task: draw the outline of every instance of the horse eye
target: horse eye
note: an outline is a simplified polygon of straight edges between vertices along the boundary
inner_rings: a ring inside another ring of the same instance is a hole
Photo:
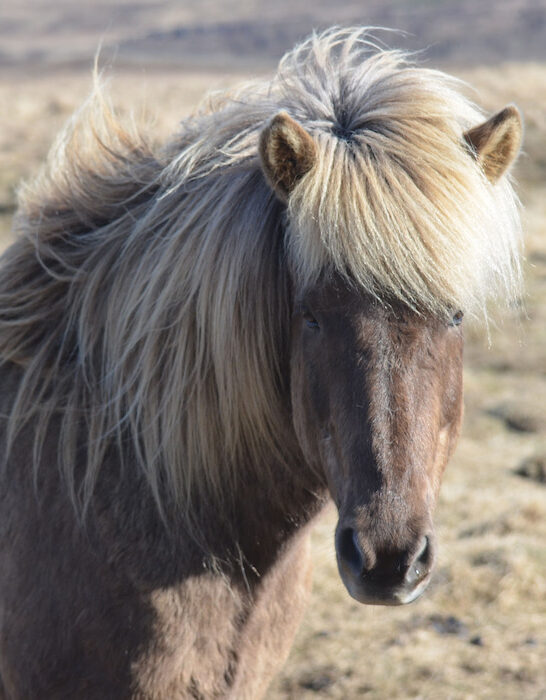
[[[315,330],[319,329],[319,325],[317,321],[312,314],[307,311],[303,313],[303,318],[307,326],[308,327]]]
[[[453,316],[451,321],[449,325],[452,326],[457,326],[461,325],[463,319],[464,313],[460,310],[453,315]]]

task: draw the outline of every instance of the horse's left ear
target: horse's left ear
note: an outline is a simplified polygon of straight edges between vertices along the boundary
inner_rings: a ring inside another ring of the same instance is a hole
[[[494,184],[510,167],[518,154],[521,144],[523,127],[520,114],[515,106],[509,105],[483,123],[467,131],[464,135],[465,140],[475,155],[489,181]]]
[[[263,170],[267,180],[279,198],[286,203],[292,190],[300,178],[312,168],[316,159],[316,146],[308,132],[285,112],[279,112],[269,123],[261,133],[259,147]]]

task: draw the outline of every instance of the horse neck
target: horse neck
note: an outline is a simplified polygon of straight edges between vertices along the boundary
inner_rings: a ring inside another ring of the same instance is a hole
[[[272,463],[266,471],[263,465],[250,464],[240,465],[240,477],[236,486],[226,484],[226,489],[231,489],[233,494],[223,512],[212,502],[201,500],[192,504],[193,520],[185,523],[186,533],[183,538],[188,537],[194,541],[193,556],[200,557],[215,569],[219,569],[232,578],[243,580],[245,586],[259,581],[275,564],[279,556],[308,523],[320,512],[327,500],[327,490],[321,480],[305,463],[302,458],[302,462],[296,462],[290,466]]]
[[[236,498],[236,511],[237,543],[247,559],[259,572],[267,568],[278,551],[317,515],[327,500],[327,491],[324,483],[303,461],[292,465],[290,472],[285,465],[274,465],[269,471],[270,478],[264,478],[262,474],[256,474],[254,479],[246,479]]]

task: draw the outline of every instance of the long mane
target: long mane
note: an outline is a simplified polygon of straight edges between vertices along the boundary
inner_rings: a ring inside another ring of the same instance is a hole
[[[481,113],[461,95],[460,86],[446,75],[417,66],[403,53],[375,49],[363,29],[333,30],[312,37],[284,57],[272,81],[253,82],[227,94],[208,99],[169,144],[158,147],[120,123],[99,90],[60,136],[41,177],[21,191],[16,227],[18,239],[3,256],[0,281],[0,359],[22,366],[22,379],[9,420],[10,443],[26,420],[36,420],[34,460],[37,465],[51,418],[60,414],[59,461],[75,502],[88,503],[108,449],[131,445],[132,462],[144,472],[160,506],[165,490],[184,508],[195,489],[221,504],[245,465],[280,468],[298,457],[291,426],[287,358],[291,294],[332,268],[380,298],[394,297],[425,312],[442,313],[453,307],[480,313],[490,295],[513,300],[519,290],[519,226],[516,201],[508,179],[492,187],[461,143],[463,132],[483,119]],[[264,180],[258,157],[258,139],[265,122],[284,109],[315,137],[319,155],[316,166],[298,183],[286,211]],[[84,434],[84,481],[76,483],[74,468]]]

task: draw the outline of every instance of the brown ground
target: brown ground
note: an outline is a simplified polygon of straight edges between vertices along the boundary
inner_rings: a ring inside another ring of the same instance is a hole
[[[459,448],[446,474],[437,516],[441,555],[435,579],[425,597],[407,608],[362,607],[350,599],[338,577],[333,554],[334,512],[327,515],[314,533],[315,582],[312,600],[288,663],[268,694],[269,700],[315,698],[508,698],[532,700],[546,697],[546,350],[546,65],[514,64],[468,70],[462,76],[478,88],[478,101],[493,110],[514,100],[526,116],[526,151],[517,169],[527,231],[527,314],[518,311],[492,332],[491,348],[480,330],[467,330],[466,379],[466,419]],[[0,82],[0,235],[7,242],[16,183],[36,171],[60,125],[81,101],[90,85],[89,72],[65,69],[46,74],[7,74]],[[128,68],[114,78],[114,95],[123,111],[145,103],[156,116],[156,132],[163,135],[172,131],[206,88],[229,84],[242,76],[211,70],[184,72],[155,69],[146,75]]]

